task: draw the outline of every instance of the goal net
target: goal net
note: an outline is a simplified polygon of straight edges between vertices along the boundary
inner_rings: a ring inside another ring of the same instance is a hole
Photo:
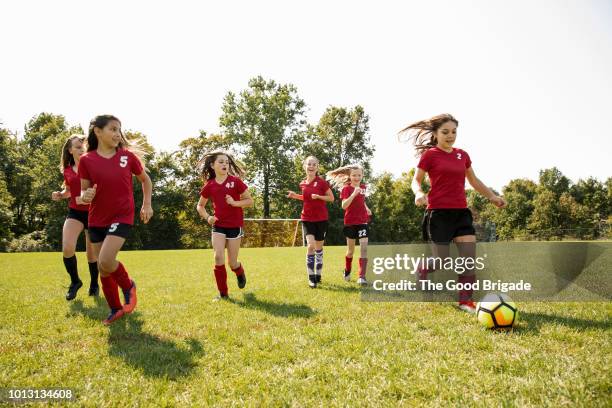
[[[244,218],[244,228],[245,236],[242,240],[241,247],[283,247],[300,246],[304,245],[304,239],[302,227],[300,219],[260,219]]]

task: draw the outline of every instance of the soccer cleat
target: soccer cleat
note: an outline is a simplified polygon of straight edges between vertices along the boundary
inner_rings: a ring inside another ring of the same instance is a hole
[[[468,300],[466,301],[460,301],[458,307],[459,309],[471,314],[475,314],[476,312],[476,305],[472,300]]]
[[[112,309],[110,313],[107,318],[103,320],[103,324],[107,326],[119,319],[125,315],[125,313],[123,309]]]
[[[131,288],[126,290],[122,289],[124,295],[125,303],[123,306],[123,311],[126,313],[132,313],[135,308],[137,303],[136,288],[135,282],[132,280],[132,284]]]
[[[89,288],[88,295],[91,296],[98,296],[99,294],[99,286],[97,285],[95,286],[90,286]]]
[[[348,282],[350,281],[350,277],[351,273],[350,271],[346,271],[346,268],[343,273],[344,273],[344,280]]]
[[[309,275],[309,286],[312,288],[316,288],[317,286],[317,284],[316,275]]]
[[[322,275],[318,274],[315,275],[316,279],[316,283],[318,284],[321,283],[322,279]]]
[[[213,302],[217,302],[222,300],[227,301],[229,300],[229,295],[227,294],[219,294],[219,295],[214,298],[213,297]]]
[[[237,279],[238,287],[241,289],[245,287],[247,282],[246,277],[247,276],[243,273],[239,275],[237,275]]]
[[[66,293],[65,297],[67,301],[73,300],[76,296],[78,291],[82,286],[82,281],[78,280],[76,283],[72,283],[69,288],[67,293]]]
[[[367,281],[364,277],[360,277],[357,281],[358,284],[362,286],[367,286],[368,282]]]

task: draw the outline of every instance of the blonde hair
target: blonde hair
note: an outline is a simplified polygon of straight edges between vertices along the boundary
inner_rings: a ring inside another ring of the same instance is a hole
[[[62,174],[65,168],[74,166],[76,163],[73,156],[70,152],[71,147],[74,140],[77,139],[84,143],[86,138],[86,135],[76,134],[71,134],[66,140],[63,146],[62,151],[59,168]]]
[[[330,171],[326,173],[326,177],[332,187],[339,189],[346,185],[350,183],[350,176],[351,172],[355,170],[359,170],[363,173],[364,171],[362,166],[358,164],[352,164],[344,166],[335,169]]]

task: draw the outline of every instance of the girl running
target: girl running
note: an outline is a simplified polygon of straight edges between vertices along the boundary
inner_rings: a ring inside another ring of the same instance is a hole
[[[319,176],[318,172],[319,166],[319,162],[317,158],[313,156],[308,156],[303,163],[303,167],[307,178],[300,183],[301,195],[289,190],[287,197],[303,201],[303,209],[301,215],[303,229],[307,242],[307,251],[306,264],[310,288],[316,288],[317,284],[321,283],[321,279],[323,264],[323,247],[328,225],[328,213],[326,202],[334,202],[334,195],[327,182]]]
[[[117,255],[124,243],[134,222],[134,203],[132,183],[132,174],[142,183],[143,201],[140,213],[141,220],[146,224],[154,214],[151,206],[152,184],[142,164],[143,150],[137,143],[128,141],[122,133],[120,120],[113,115],[99,115],[90,122],[88,138],[88,152],[81,158],[78,169],[81,180],[81,200],[85,203],[89,203],[89,232],[94,251],[97,256],[103,292],[110,308],[110,315],[102,322],[107,326],[125,314],[133,311],[137,303],[135,282],[130,278],[123,264],[117,261]],[[125,302],[123,307],[119,297],[118,286],[122,289]]]
[[[350,282],[350,277],[355,246],[357,240],[360,246],[359,271],[359,277],[357,283],[363,286],[368,285],[365,279],[368,259],[367,255],[368,237],[368,223],[371,212],[365,202],[366,190],[366,185],[361,183],[363,176],[363,168],[359,165],[348,165],[331,171],[327,173],[327,177],[331,185],[341,190],[342,207],[345,211],[343,232],[346,238],[347,244],[347,249],[345,260],[344,279]]]
[[[453,147],[456,140],[458,121],[449,114],[441,114],[432,118],[414,123],[403,129],[400,133],[415,132],[411,135],[417,154],[420,159],[412,183],[412,189],[415,195],[415,205],[427,207],[422,226],[424,239],[432,244],[434,257],[447,258],[449,251],[449,245],[451,241],[457,244],[460,256],[476,258],[476,240],[471,211],[467,207],[465,191],[465,178],[474,189],[500,208],[506,205],[504,199],[496,195],[476,177],[470,157],[466,151]],[[459,295],[459,308],[470,313],[475,313],[476,309],[472,296],[472,290],[460,290]],[[474,268],[470,268],[458,276],[459,283],[475,283]],[[428,194],[423,193],[421,186],[426,173],[429,177],[431,188]],[[429,272],[434,272],[422,266],[419,271],[419,279],[426,279]]]
[[[90,275],[89,296],[97,296],[99,293],[97,260],[91,244],[88,229],[88,214],[89,206],[81,201],[81,186],[78,171],[78,167],[81,156],[84,152],[84,144],[85,136],[79,135],[71,135],[66,141],[63,147],[60,162],[60,169],[64,177],[64,190],[52,192],[51,199],[57,201],[64,199],[69,199],[67,216],[63,226],[62,239],[63,263],[71,279],[71,283],[65,297],[68,301],[75,299],[78,290],[82,287],[82,282],[79,277],[75,252],[78,238],[81,232],[85,230],[86,250]]]
[[[205,184],[200,192],[200,197],[197,207],[198,214],[212,226],[212,242],[215,258],[215,264],[214,273],[219,295],[215,300],[228,299],[227,273],[225,265],[225,248],[227,248],[227,255],[230,267],[236,275],[239,288],[244,288],[246,284],[246,277],[243,265],[237,260],[243,233],[243,212],[242,208],[252,206],[253,202],[247,187],[240,177],[244,177],[244,171],[229,153],[221,151],[213,151],[205,155],[199,163],[202,170],[202,176]],[[214,215],[210,215],[205,208],[208,200],[212,201]]]

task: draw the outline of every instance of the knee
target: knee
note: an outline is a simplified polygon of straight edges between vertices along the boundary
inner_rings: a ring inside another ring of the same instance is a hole
[[[308,254],[313,254],[315,251],[315,245],[313,244],[308,244],[307,247]]]
[[[214,260],[215,258],[215,265],[221,265],[225,264],[225,260],[223,254],[221,253],[222,254],[215,253]]]
[[[114,270],[114,266],[115,260],[113,259],[108,258],[104,257],[101,257],[98,261],[98,266],[99,270],[104,272],[108,274],[112,273]]]
[[[75,254],[76,246],[73,244],[63,243],[62,247],[63,255],[63,256],[67,258],[71,257]]]
[[[352,258],[354,254],[354,248],[349,248],[348,250],[347,248],[346,255],[347,257]]]

